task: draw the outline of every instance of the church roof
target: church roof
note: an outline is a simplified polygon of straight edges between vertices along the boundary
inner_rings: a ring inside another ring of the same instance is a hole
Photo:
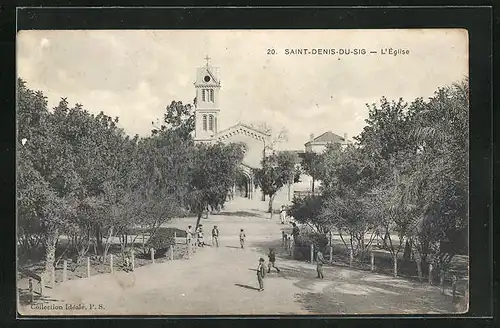
[[[318,144],[338,143],[342,143],[346,141],[344,138],[330,131],[328,131],[306,143],[305,145]]]
[[[265,137],[269,137],[271,135],[260,130],[243,123],[239,122],[239,123],[223,130],[217,133],[214,137],[216,137],[236,128],[241,127],[248,129],[255,133]]]

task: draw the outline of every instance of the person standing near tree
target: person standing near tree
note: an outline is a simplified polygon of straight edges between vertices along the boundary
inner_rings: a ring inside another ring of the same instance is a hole
[[[317,269],[317,278],[323,279],[324,278],[323,274],[323,270],[324,258],[322,252],[319,250],[318,250],[316,255]]]
[[[286,206],[282,205],[280,211],[280,220],[281,224],[285,224],[286,212],[285,207]]]
[[[214,246],[214,243],[216,247],[219,247],[219,243],[218,241],[219,235],[219,231],[217,226],[215,224],[214,227],[212,230],[212,246]]]
[[[192,227],[193,226],[189,225],[187,230],[186,231],[186,244],[190,244],[192,243],[192,239],[193,235]]]

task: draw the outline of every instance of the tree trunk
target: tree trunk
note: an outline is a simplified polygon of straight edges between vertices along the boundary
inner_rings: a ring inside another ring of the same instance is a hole
[[[43,273],[44,281],[48,281],[54,266],[56,249],[56,245],[58,240],[59,234],[58,228],[54,228],[47,233],[47,237],[45,245],[45,268]]]
[[[410,261],[411,254],[412,248],[410,242],[407,240],[405,244],[404,252],[403,257],[403,261],[408,262]]]
[[[292,200],[291,199],[291,183],[288,183],[288,201]]]
[[[98,223],[95,228],[95,234],[97,246],[97,249],[99,253],[102,252],[103,247],[102,242],[102,235],[100,230],[100,226]]]
[[[314,196],[315,188],[315,180],[313,176],[312,178],[312,193]]]
[[[106,244],[104,249],[104,253],[102,263],[105,263],[106,261],[107,254],[111,245],[111,239],[113,236],[113,226],[111,226],[110,229],[109,234],[106,240]]]
[[[422,281],[423,277],[422,272],[422,261],[420,259],[416,259],[416,263],[417,267],[418,277],[419,281]]]
[[[275,196],[275,194],[272,195],[271,194],[269,198],[268,209],[268,213],[270,213],[271,217],[272,220],[273,214],[273,203]]]
[[[202,212],[199,212],[197,218],[196,224],[195,226],[195,230],[197,229],[200,223],[201,218],[202,216]]]
[[[398,254],[394,253],[393,258],[393,276],[396,277],[397,277],[398,272],[397,259],[397,255]]]

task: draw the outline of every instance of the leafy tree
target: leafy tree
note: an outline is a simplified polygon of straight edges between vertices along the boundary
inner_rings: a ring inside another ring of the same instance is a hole
[[[163,123],[159,126],[154,127],[151,134],[155,135],[160,132],[168,130],[168,129],[175,130],[181,138],[185,140],[190,138],[192,132],[194,131],[195,127],[194,107],[190,104],[184,104],[180,101],[174,101],[168,106],[167,106],[164,114]],[[196,99],[193,101],[196,102]]]
[[[241,145],[237,144],[233,144],[225,145],[221,143],[211,145],[209,144],[201,144],[196,147],[193,155],[193,159],[189,165],[189,184],[188,197],[190,204],[191,211],[197,214],[197,221],[196,226],[198,226],[203,213],[209,206],[214,208],[224,202],[230,189],[233,185],[238,173],[238,167],[243,159],[244,154]]]
[[[297,161],[293,154],[286,152],[283,152],[271,155],[264,158],[261,163],[262,167],[254,170],[254,174],[257,182],[263,193],[269,196],[269,202],[268,211],[273,217],[273,210],[272,205],[277,192],[285,185],[291,181],[295,182],[299,182],[300,175],[300,171],[296,166]]]
[[[323,234],[329,232],[331,225],[331,221],[327,217],[322,215],[322,209],[324,201],[323,197],[316,195],[310,195],[300,198],[296,197],[293,199],[292,204],[288,210],[288,214],[294,218],[298,223],[302,224],[306,224],[311,227],[315,231]]]
[[[28,89],[23,81],[19,79],[17,93],[18,127],[21,139],[26,137],[27,141],[18,148],[18,157],[21,161],[18,172],[18,201],[21,226],[25,226],[25,222],[32,222],[38,220],[37,226],[41,231],[45,253],[45,270],[43,274],[47,275],[55,261],[55,250],[61,228],[70,217],[74,216],[78,197],[81,190],[81,180],[75,171],[75,159],[68,148],[69,140],[56,133],[64,126],[61,117],[67,110],[67,104],[64,99],[54,111],[54,115],[49,113],[46,106],[46,100],[40,92],[36,93]]]
[[[372,243],[374,235],[370,237],[368,244],[365,244],[365,236],[371,230],[373,231],[375,222],[372,217],[368,215],[366,193],[369,189],[372,183],[370,174],[366,171],[367,161],[360,149],[352,145],[347,147],[343,150],[333,145],[328,148],[324,154],[325,172],[324,183],[322,186],[322,192],[323,202],[318,219],[329,224],[328,228],[336,228],[340,237],[347,249],[350,249],[354,255],[364,255],[366,248]],[[349,238],[348,243],[345,238],[346,234]]]
[[[315,181],[319,180],[324,169],[322,160],[323,156],[320,154],[313,152],[307,152],[303,154],[302,162],[301,162],[303,170],[310,176],[312,177],[312,193],[316,192],[315,191]]]

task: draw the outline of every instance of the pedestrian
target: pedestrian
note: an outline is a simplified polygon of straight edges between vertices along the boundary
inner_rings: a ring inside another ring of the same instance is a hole
[[[264,266],[265,260],[261,257],[259,260],[259,264],[257,268],[257,277],[259,285],[259,291],[263,291],[264,289],[264,284],[265,270]]]
[[[244,229],[240,229],[240,233],[239,235],[240,241],[240,245],[243,250],[244,247],[244,241],[245,243],[246,233],[245,235]]]
[[[323,274],[323,270],[324,258],[322,252],[319,250],[318,250],[316,255],[317,269],[317,278],[323,279],[324,278]]]
[[[281,224],[285,224],[286,212],[285,207],[286,206],[282,205],[280,211],[280,220]]]
[[[270,273],[272,267],[276,269],[279,274],[280,272],[279,268],[276,267],[275,264],[276,259],[275,252],[274,248],[270,248],[269,251],[268,257],[269,261],[268,266],[268,273]]]
[[[215,224],[214,227],[212,230],[212,246],[214,246],[214,243],[216,247],[219,247],[219,243],[218,241],[219,235],[219,231],[217,226]]]
[[[284,246],[286,248],[287,235],[284,230],[283,232],[282,230],[282,246]]]
[[[204,241],[203,230],[201,223],[198,228],[198,245],[199,247],[203,247],[205,245]]]
[[[188,229],[186,231],[186,244],[190,244],[192,243],[192,239],[193,235],[192,226],[190,225],[188,225]]]
[[[299,237],[300,231],[295,222],[293,222],[292,225],[293,226],[292,231],[292,235],[294,239],[294,242],[295,240],[296,242],[298,235]]]

